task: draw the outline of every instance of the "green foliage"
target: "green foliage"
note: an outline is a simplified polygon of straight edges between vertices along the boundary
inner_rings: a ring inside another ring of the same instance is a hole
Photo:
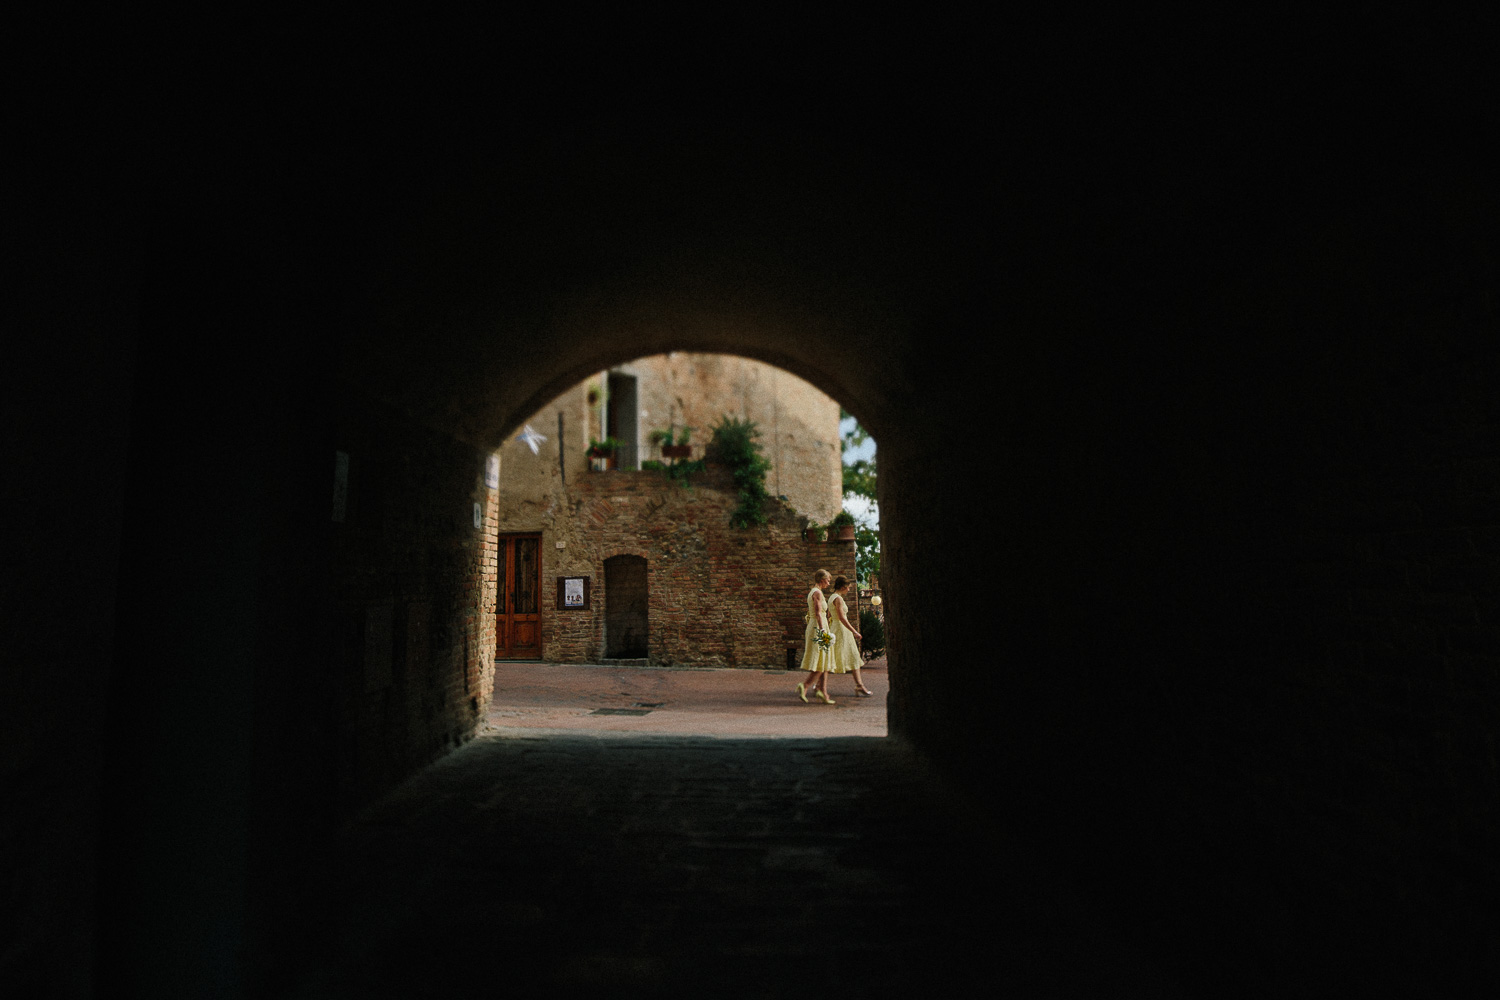
[[[842,468],[842,489],[845,494],[854,494],[866,497],[872,500],[876,499],[876,470],[874,460],[861,459],[852,463],[844,464]]]
[[[856,548],[856,574],[859,580],[868,583],[881,573],[881,555],[879,531],[862,525],[857,525],[855,534]]]
[[[882,622],[870,608],[862,607],[859,614],[859,630],[861,634],[863,648],[867,653],[883,651],[886,643],[886,638]]]
[[[652,444],[663,446],[684,445],[690,444],[691,433],[697,428],[689,427],[682,427],[679,434],[677,427],[669,427],[665,429],[655,429],[647,436]]]
[[[853,493],[872,500],[876,500],[876,463],[874,457],[843,463],[842,472],[842,489],[845,494]],[[851,430],[842,434],[840,444],[841,454],[861,445],[869,439],[869,435],[856,420]],[[847,412],[841,411],[843,419],[851,419]]]
[[[655,460],[645,460],[641,462],[641,470],[651,470],[661,472],[671,479],[686,487],[690,486],[691,478],[706,469],[706,462],[702,459],[692,461],[677,461],[665,463]]]
[[[843,526],[852,525],[857,524],[854,516],[847,511],[842,510],[830,521],[828,526],[830,530]]]
[[[614,454],[619,449],[621,442],[611,437],[607,437],[600,441],[591,437],[589,447],[586,452],[587,456],[591,458],[603,458]]]
[[[873,457],[845,463],[842,468],[842,484],[844,494],[864,497],[872,501],[877,499],[877,476],[876,461]],[[879,574],[881,563],[879,531],[862,525],[856,525],[856,572],[860,580],[867,582]],[[869,435],[856,421],[852,429],[841,436],[841,451],[855,448],[869,439]],[[841,418],[848,419],[852,416],[841,409]]]
[[[712,437],[707,449],[707,459],[728,467],[739,492],[739,505],[730,517],[731,526],[742,527],[767,524],[764,505],[769,496],[765,488],[765,479],[771,463],[763,455],[757,441],[759,433],[754,422],[724,415],[712,431]]]
[[[702,459],[691,461],[674,459],[666,462],[654,460],[646,460],[641,463],[641,469],[662,472],[669,478],[686,487],[690,486],[691,478],[706,469],[706,462]],[[690,443],[690,435],[695,428],[685,426],[679,430],[673,425],[665,429],[656,429],[650,432],[649,437],[651,443],[665,447],[675,445],[686,445]]]

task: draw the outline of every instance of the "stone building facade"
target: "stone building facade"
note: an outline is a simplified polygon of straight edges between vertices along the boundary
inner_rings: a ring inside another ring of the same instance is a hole
[[[821,567],[855,579],[855,542],[804,540],[805,524],[826,522],[842,508],[838,403],[809,384],[773,366],[735,356],[681,353],[642,358],[591,377],[560,395],[499,449],[496,486],[487,492],[497,531],[494,657],[565,662],[616,660],[685,665],[782,667],[800,657],[804,596],[811,573]],[[725,413],[756,422],[769,461],[767,525],[748,529],[731,528],[728,518],[739,501],[727,470],[713,466],[684,484],[640,463],[663,458],[651,431],[692,427],[690,460],[702,457],[713,426]],[[623,442],[611,468],[601,468],[585,454],[591,440],[608,436]]]

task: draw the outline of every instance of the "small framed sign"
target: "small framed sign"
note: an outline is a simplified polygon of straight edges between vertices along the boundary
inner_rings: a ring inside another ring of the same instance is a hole
[[[557,578],[557,610],[591,610],[591,578],[587,576]]]

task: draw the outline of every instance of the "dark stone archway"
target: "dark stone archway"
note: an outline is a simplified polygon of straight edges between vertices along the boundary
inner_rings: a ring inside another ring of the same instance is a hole
[[[32,292],[47,323],[45,376],[25,399],[56,422],[32,436],[83,449],[100,417],[59,401],[132,395],[129,450],[116,441],[106,520],[121,541],[112,641],[97,636],[59,658],[37,652],[74,622],[74,592],[58,579],[20,598],[27,697],[8,701],[31,722],[10,757],[28,792],[14,855],[58,860],[45,828],[59,788],[102,763],[102,804],[82,794],[76,808],[102,831],[100,906],[82,875],[65,916],[38,890],[20,907],[46,929],[19,961],[35,972],[100,928],[100,991],[168,995],[268,988],[318,940],[319,877],[333,828],[408,772],[466,738],[473,718],[469,517],[487,449],[560,389],[616,360],[672,349],[730,351],[781,365],[842,400],[880,439],[892,681],[890,724],[948,769],[982,806],[1077,870],[1120,914],[1182,944],[1190,980],[1257,953],[1271,963],[1454,969],[1480,955],[1480,914],[1495,898],[1496,531],[1496,212],[1488,177],[1458,145],[1433,141],[1421,162],[1390,155],[1385,139],[1345,147],[1222,112],[1212,133],[1147,125],[1088,105],[1046,115],[1019,101],[1004,139],[977,145],[971,115],[931,118],[898,101],[840,128],[806,119],[645,126],[628,114],[587,127],[546,116],[454,129],[455,107],[417,104],[361,129],[347,92],[282,122],[275,88],[211,116],[237,126],[142,154],[90,197],[104,209],[153,189],[152,221],[77,209],[68,179],[41,184],[76,224]],[[39,447],[22,464],[37,486],[8,530],[47,523],[50,550],[18,545],[34,570],[93,551],[33,512],[74,503],[74,480]],[[83,718],[108,718],[100,741],[62,765],[46,753],[74,716],[61,690],[83,691]],[[77,349],[106,326],[138,341],[132,371]],[[335,451],[352,455],[345,527],[329,518]],[[391,600],[375,627],[346,612],[369,599]],[[415,723],[405,709],[431,688],[444,698]],[[1312,934],[1323,925],[1352,928],[1339,942]]]

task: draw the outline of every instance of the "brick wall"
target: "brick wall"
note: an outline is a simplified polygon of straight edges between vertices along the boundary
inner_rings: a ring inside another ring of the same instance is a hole
[[[341,791],[347,805],[362,802],[414,768],[467,739],[488,705],[493,675],[496,540],[495,492],[484,483],[486,456],[468,445],[414,423],[387,407],[367,400],[349,409],[339,433],[340,450],[349,455],[346,508],[343,523],[335,523],[336,632],[333,650],[338,677]],[[473,525],[477,504],[482,528]]]
[[[804,626],[804,598],[816,568],[853,577],[855,550],[854,542],[805,542],[801,518],[785,504],[774,501],[767,505],[768,525],[747,529],[731,528],[728,517],[738,501],[726,469],[712,467],[686,487],[654,472],[602,472],[570,477],[565,501],[558,504],[543,524],[543,657],[552,662],[592,662],[604,655],[604,618],[609,598],[604,587],[604,560],[617,555],[634,555],[647,559],[650,658],[654,663],[743,667],[785,667],[787,647],[799,648]],[[591,609],[557,611],[555,579],[564,576],[592,576]]]

